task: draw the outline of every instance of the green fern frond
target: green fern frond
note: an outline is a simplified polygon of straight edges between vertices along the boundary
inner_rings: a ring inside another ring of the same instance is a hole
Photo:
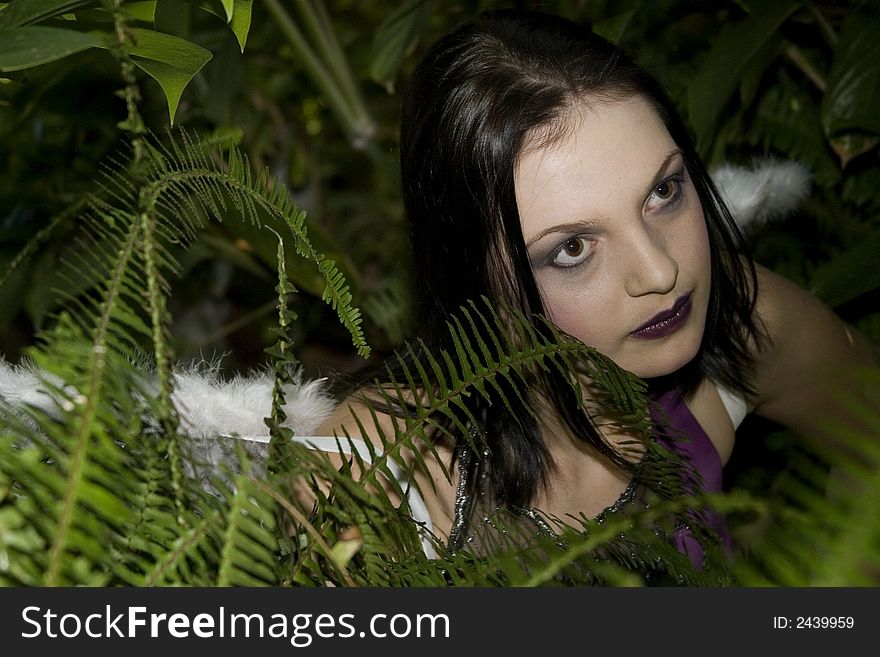
[[[627,419],[641,419],[634,427],[644,432],[649,428],[643,382],[619,368],[609,359],[591,348],[561,332],[545,320],[537,320],[547,330],[549,338],[539,334],[532,323],[514,309],[506,309],[507,317],[500,317],[489,301],[485,299],[480,307],[474,303],[460,311],[465,320],[453,318],[448,324],[453,353],[444,350],[438,355],[429,353],[422,342],[417,350],[407,346],[415,365],[400,360],[405,380],[399,383],[389,371],[390,388],[380,385],[377,392],[386,408],[392,408],[402,400],[426,398],[404,420],[404,427],[395,434],[393,442],[388,442],[380,427],[376,427],[384,452],[367,473],[368,475],[388,458],[395,458],[402,447],[416,451],[419,444],[431,445],[425,428],[439,428],[438,415],[450,421],[458,432],[466,437],[475,421],[466,402],[469,395],[479,395],[488,401],[496,394],[510,411],[509,390],[529,406],[521,396],[522,378],[538,370],[548,371],[552,368],[565,375],[578,399],[582,397],[581,374],[586,376],[601,389],[610,391],[614,406],[626,414]],[[488,337],[471,338],[474,334]]]
[[[204,216],[222,222],[226,213],[225,199],[229,199],[243,219],[259,225],[269,222],[291,235],[296,253],[315,263],[326,284],[322,297],[336,312],[341,322],[349,331],[358,353],[365,357],[369,352],[361,326],[362,319],[359,310],[353,307],[350,290],[336,264],[315,249],[308,237],[304,213],[295,208],[287,190],[264,170],[254,176],[245,156],[233,147],[222,160],[213,155],[213,148],[189,137],[183,130],[180,139],[171,139],[168,147],[151,143],[149,162],[144,175],[148,181],[145,192],[154,199],[160,214],[167,208],[190,207],[190,218]],[[173,224],[174,216],[168,216],[165,224]]]
[[[234,149],[225,157],[184,133],[163,143],[151,138],[141,142],[143,158],[133,164],[121,160],[106,167],[97,192],[87,199],[80,221],[81,231],[59,269],[59,297],[64,305],[31,354],[35,364],[47,375],[45,384],[64,412],[60,420],[36,416],[23,422],[4,445],[3,481],[15,486],[15,496],[5,495],[2,508],[3,527],[16,529],[10,544],[40,545],[41,553],[16,551],[10,571],[27,584],[142,583],[241,584],[278,582],[278,544],[268,498],[258,497],[244,474],[230,476],[237,489],[225,503],[207,494],[191,475],[195,466],[179,433],[173,404],[168,310],[169,280],[180,268],[168,247],[190,243],[205,220],[224,220],[230,207],[240,209],[244,219],[292,235],[296,253],[311,260],[327,281],[324,297],[350,329],[361,353],[366,353],[358,311],[351,306],[351,295],[341,273],[309,242],[304,214],[295,208],[286,190],[264,172],[253,176],[244,157]],[[285,332],[295,316],[284,305],[293,289],[283,272],[284,251],[279,251],[280,331]],[[293,364],[288,343],[282,343],[278,372],[288,373]],[[157,384],[143,380],[135,365],[150,362]],[[276,413],[270,425],[277,436],[290,438],[281,425],[284,418]],[[18,421],[10,408],[2,421],[6,431]],[[273,404],[277,411],[284,403],[279,387]],[[229,485],[220,481],[213,488],[222,492]],[[95,514],[94,504],[106,512]],[[32,527],[20,525],[25,517]]]
[[[384,330],[392,344],[399,345],[410,333],[412,328],[414,313],[412,309],[413,304],[404,282],[399,279],[394,279],[369,294],[363,304],[363,309],[373,324]]]
[[[836,446],[814,445],[811,453],[794,454],[787,475],[777,483],[778,497],[767,500],[764,512],[749,523],[764,529],[761,535],[747,543],[749,550],[737,563],[737,576],[745,585],[802,587],[876,586],[880,581],[880,526],[873,511],[880,502],[880,448],[876,439],[880,434],[880,414],[874,401],[880,396],[880,370],[863,372],[864,396],[858,399],[851,395],[849,404],[852,415],[848,421],[837,420],[828,429],[838,442]]]
[[[226,519],[226,528],[223,538],[216,585],[221,586],[265,586],[276,584],[275,564],[278,547],[275,529],[274,505],[271,499],[253,483],[245,472],[235,478],[235,492],[228,504]]]
[[[91,398],[70,387],[58,388],[51,379],[44,384],[58,402],[58,420],[36,411],[6,408],[2,409],[2,423],[10,439],[4,445],[3,471],[7,480],[13,482],[15,493],[7,498],[3,512],[28,516],[45,547],[38,553],[16,554],[14,560],[39,566],[39,578],[25,583],[32,585],[80,584],[103,584],[112,580],[112,552],[132,517],[131,508],[127,501],[134,495],[135,480],[130,476],[131,454],[123,449],[118,441],[143,431],[134,400],[115,399],[111,408],[100,393]],[[127,389],[128,370],[109,359],[103,374],[107,385]],[[81,362],[84,356],[81,342],[71,344],[66,353]]]
[[[576,395],[586,394],[584,384],[604,391],[637,433],[650,427],[643,385],[604,357],[540,318],[529,320],[510,308],[498,313],[489,301],[469,305],[448,322],[452,351],[432,355],[423,343],[407,346],[399,361],[400,378],[389,371],[387,380],[371,389],[362,400],[367,413],[352,412],[355,430],[338,437],[339,453],[351,453],[339,469],[316,461],[309,468],[317,501],[315,525],[334,535],[348,527],[356,526],[364,544],[347,566],[354,580],[381,586],[414,585],[411,575],[417,571],[419,584],[444,587],[460,578],[464,581],[527,586],[568,583],[641,583],[636,573],[659,568],[665,581],[673,584],[730,582],[721,564],[701,576],[681,553],[650,529],[699,507],[706,502],[690,497],[681,479],[682,460],[660,446],[651,447],[639,474],[640,481],[663,480],[662,492],[654,496],[646,509],[634,509],[619,518],[570,525],[561,542],[528,535],[512,540],[523,529],[514,522],[497,531],[499,542],[477,558],[453,554],[411,518],[408,494],[410,486],[418,489],[413,473],[427,471],[429,462],[441,464],[448,478],[452,478],[437,448],[439,438],[453,434],[466,438],[476,423],[467,400],[475,396],[510,406],[513,399],[528,404],[521,394],[522,382],[539,371],[562,372]],[[440,556],[429,563],[421,548],[423,539],[432,543]],[[354,438],[369,436],[366,455],[357,451]],[[318,564],[312,561],[297,567],[303,571]],[[321,480],[332,494],[319,494]],[[391,419],[391,431],[379,414]]]

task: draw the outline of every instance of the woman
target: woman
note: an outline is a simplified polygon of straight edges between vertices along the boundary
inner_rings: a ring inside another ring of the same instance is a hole
[[[691,440],[677,450],[698,470],[704,490],[721,490],[721,469],[733,450],[736,426],[749,411],[810,435],[822,420],[841,416],[836,393],[822,386],[838,368],[877,360],[872,346],[804,291],[751,262],[733,221],[714,188],[672,104],[655,81],[612,45],[560,18],[530,12],[504,11],[486,14],[454,30],[431,48],[409,82],[403,105],[401,159],[404,201],[410,227],[420,300],[418,336],[431,353],[454,352],[445,324],[463,305],[484,295],[525,313],[546,315],[560,330],[595,348],[648,383],[657,412]],[[554,533],[573,518],[593,518],[624,507],[636,497],[638,465],[646,449],[625,450],[634,432],[602,424],[598,409],[586,412],[559,374],[545,374],[528,381],[527,402],[537,413],[480,398],[468,400],[468,436],[449,423],[433,434],[433,450],[412,476],[425,507],[421,516],[436,537],[453,549],[478,544],[484,508],[514,509],[535,532]],[[316,431],[319,436],[344,435],[376,444],[406,409],[389,409],[374,422],[362,395],[354,394]],[[702,556],[689,531],[678,531],[674,543],[699,566]],[[708,518],[717,533],[725,539],[723,524]]]

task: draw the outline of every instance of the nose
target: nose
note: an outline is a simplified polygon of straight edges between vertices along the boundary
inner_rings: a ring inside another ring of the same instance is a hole
[[[630,296],[637,297],[653,293],[664,294],[671,292],[675,287],[679,270],[678,262],[670,253],[663,236],[642,226],[631,238],[627,256],[627,272],[625,280],[625,289]]]

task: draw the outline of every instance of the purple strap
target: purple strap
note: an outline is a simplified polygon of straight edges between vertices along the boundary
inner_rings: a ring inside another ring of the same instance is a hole
[[[669,447],[676,450],[692,463],[702,479],[702,486],[697,492],[713,493],[722,491],[722,465],[720,457],[713,443],[676,390],[672,390],[653,398],[660,410],[660,417],[652,410],[655,423],[666,422],[674,432],[680,432],[687,439],[664,442]],[[705,551],[688,527],[682,527],[675,531],[674,539],[676,548],[690,559],[695,568],[702,568]],[[731,550],[731,540],[723,516],[710,510],[699,513],[701,520],[710,528],[716,532],[727,550]]]

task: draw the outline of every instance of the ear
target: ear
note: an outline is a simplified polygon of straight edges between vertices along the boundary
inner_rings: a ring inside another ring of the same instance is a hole
[[[754,161],[750,168],[726,163],[712,169],[710,175],[738,225],[741,229],[752,223],[763,222],[770,218],[787,214],[795,210],[810,190],[810,173],[804,165],[795,161],[781,161],[768,158]]]

